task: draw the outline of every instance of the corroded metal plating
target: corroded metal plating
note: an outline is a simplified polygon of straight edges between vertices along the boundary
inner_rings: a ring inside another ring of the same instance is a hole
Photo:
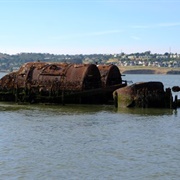
[[[122,81],[121,74],[118,67],[117,66],[110,64],[112,65],[98,65],[98,68],[100,72],[101,76],[102,86],[104,87],[118,84],[122,84]]]
[[[81,90],[95,88],[100,88],[101,86],[100,74],[96,66],[92,64],[88,65],[78,65],[74,64],[58,63],[41,63],[37,62],[39,63],[28,63],[22,66],[18,72],[17,70],[16,83],[18,88],[28,88],[28,89],[36,86],[40,88],[40,90],[49,91],[50,89],[57,90],[68,90],[77,91]]]
[[[105,95],[110,94],[116,89],[122,86],[126,86],[126,83],[122,84],[121,74],[116,66],[103,66],[103,79],[102,76],[102,71],[94,64],[78,64],[56,63],[34,62],[24,64],[18,71],[9,74],[3,77],[0,81],[0,100],[10,100],[20,102],[49,102],[64,103],[64,101],[74,103],[98,103],[108,101],[110,97],[105,97]]]

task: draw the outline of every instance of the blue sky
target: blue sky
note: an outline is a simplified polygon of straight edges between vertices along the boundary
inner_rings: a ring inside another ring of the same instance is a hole
[[[166,53],[164,52],[180,53],[180,0],[0,0],[0,52],[12,54],[27,52],[63,54],[72,54],[117,53],[123,52],[127,53],[142,52],[150,50],[153,53]]]

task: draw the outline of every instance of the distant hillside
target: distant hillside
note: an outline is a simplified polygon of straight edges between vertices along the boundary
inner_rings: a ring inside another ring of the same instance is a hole
[[[178,60],[177,58],[171,59],[161,59],[163,58],[158,59],[159,56],[156,56],[152,54],[148,60],[137,60],[131,59],[132,57],[132,53],[131,55],[127,55],[123,54],[124,53],[114,55],[112,54],[91,54],[87,55],[83,54],[70,55],[66,54],[61,54],[37,53],[21,53],[12,55],[1,53],[0,54],[0,71],[12,71],[19,68],[21,65],[27,62],[35,62],[39,61],[44,62],[58,62],[75,63],[79,64],[83,63],[106,64],[112,64],[119,65],[121,72],[125,74],[180,74],[180,57]],[[146,56],[146,52],[145,54],[138,54],[138,57],[142,57]]]

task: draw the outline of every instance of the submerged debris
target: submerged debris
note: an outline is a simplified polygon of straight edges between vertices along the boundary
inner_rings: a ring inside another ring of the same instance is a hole
[[[173,102],[173,98],[170,87],[169,89],[168,87],[165,92],[164,89],[164,85],[160,82],[140,82],[142,83],[137,83],[115,90],[113,94],[114,99],[116,108],[117,107],[134,107],[153,108],[176,108],[176,104],[177,103]]]
[[[175,86],[172,88],[173,92],[179,92],[180,91],[180,87],[179,86]]]

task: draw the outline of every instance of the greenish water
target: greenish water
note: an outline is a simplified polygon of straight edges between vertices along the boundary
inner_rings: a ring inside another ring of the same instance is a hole
[[[35,105],[8,103],[0,102],[0,179],[58,179],[83,179],[87,180],[98,179],[110,179],[117,180],[121,179],[125,180],[144,179],[150,180],[155,179],[160,180],[179,179],[180,175],[180,145],[179,141],[180,137],[180,109],[175,110],[163,109],[117,109],[113,106],[107,105],[68,105],[64,106],[58,105]],[[144,80],[161,80],[167,87],[179,84],[179,76],[161,75],[131,75],[124,77],[135,82]]]

